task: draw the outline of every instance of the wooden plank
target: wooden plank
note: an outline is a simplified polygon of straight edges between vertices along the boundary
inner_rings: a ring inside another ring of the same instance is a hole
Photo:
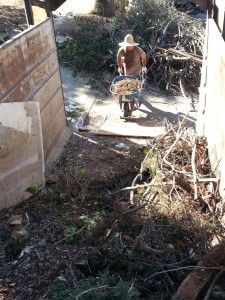
[[[125,121],[119,118],[114,117],[110,117],[101,127],[100,129],[93,130],[96,134],[101,135],[127,136],[138,137],[155,137],[165,133],[165,127],[162,121],[159,121],[153,118],[149,120],[142,118],[134,118],[129,121]]]
[[[1,96],[26,72],[26,67],[23,56],[23,52],[21,46],[20,40],[16,40],[14,41],[3,45],[5,46],[0,47],[0,99],[1,101]]]
[[[59,70],[45,83],[45,85],[34,95],[33,100],[33,101],[38,102],[40,106],[40,110],[42,113],[42,111],[45,107],[50,102],[54,95],[61,86],[61,80]]]
[[[60,152],[65,144],[71,133],[67,126],[64,105],[61,81],[55,39],[54,29],[52,19],[47,19],[36,26],[27,30],[8,43],[0,47],[0,101],[4,101],[4,103],[26,101],[37,102],[39,106],[41,113],[42,126],[41,130],[43,135],[42,146],[45,150],[46,165],[49,167]],[[33,178],[32,171],[37,176],[37,165],[32,165],[33,169],[31,171],[28,164],[27,168],[22,168],[25,173],[24,178]],[[14,131],[14,135],[13,144],[9,138],[9,146],[14,144],[16,135]],[[15,179],[20,172],[21,166],[18,165],[18,174],[15,171]],[[9,200],[9,206],[15,202]],[[10,199],[11,195],[7,194],[7,199]],[[9,151],[3,155],[7,155],[11,152]],[[14,114],[10,118],[14,119]],[[4,169],[0,175],[4,173]],[[22,153],[26,156],[25,152]]]
[[[41,29],[42,47],[44,53],[48,53],[52,51],[52,50],[56,50],[55,35],[54,29],[54,25],[52,19],[50,18],[45,22],[43,23]]]
[[[18,83],[18,85],[11,91],[13,92],[8,93],[4,99],[3,97],[2,103],[11,102],[16,102],[25,101],[28,99],[31,92],[31,91],[28,78],[25,78],[25,79]]]
[[[202,64],[202,57],[191,53],[189,53],[185,51],[180,51],[173,48],[168,48],[170,49],[167,49],[170,53],[186,57],[186,58],[196,62]]]
[[[63,105],[64,105],[63,98],[62,90],[60,89],[53,98],[50,102],[43,110],[41,113],[42,132],[44,133],[46,129],[50,126],[50,124],[54,119],[56,115]]]
[[[62,125],[56,135],[52,141],[51,146],[50,144],[45,154],[45,163],[46,169],[50,167],[51,165],[55,160],[56,159],[52,160],[54,157],[55,159],[58,152],[58,154],[61,153],[63,150],[63,146],[65,146],[65,142],[68,141],[68,140],[72,133],[70,129],[69,128],[64,126],[64,124],[60,124]]]
[[[45,131],[46,132],[42,132],[43,136],[43,146],[45,159],[50,150],[50,147],[52,147],[52,144],[55,139],[55,138],[60,132],[60,130],[64,130],[64,129],[66,126],[66,119],[64,107],[63,105],[57,114],[54,119],[49,126]]]
[[[31,72],[29,76],[30,86],[32,91],[36,91],[40,89],[43,85],[43,84],[49,80],[49,79],[57,69],[58,67],[57,54],[58,53],[54,52],[48,57],[38,66]]]
[[[50,0],[50,5],[51,11],[54,11],[62,5],[66,0]]]
[[[34,29],[25,33],[27,34],[22,35],[20,38],[21,45],[26,68],[28,70],[30,69],[40,62],[42,59],[46,54],[43,49],[42,44],[41,34],[42,30],[42,26],[38,26],[33,28]]]
[[[225,161],[225,147],[224,143],[225,137],[224,129],[225,97],[225,43],[217,26],[213,19],[209,19],[208,24],[209,31],[208,38],[208,50],[206,58],[207,70],[206,83],[205,87],[206,91],[204,100],[205,105],[205,109],[203,112],[203,126],[204,130],[203,134],[207,137],[211,164],[214,166],[219,163],[218,167],[215,172],[215,175],[221,178],[219,190],[221,197],[225,197],[225,171],[224,167]],[[215,49],[217,50],[215,55]]]
[[[36,6],[42,8],[44,8],[45,10],[46,6],[46,1],[44,0],[39,1],[41,0],[30,0],[32,6]]]
[[[32,95],[38,92],[39,88],[40,90],[46,81],[47,82],[48,80],[57,69],[58,68],[57,53],[55,52],[48,57],[36,68],[30,73],[28,71],[27,77],[24,79],[18,82],[18,83],[12,91],[7,94],[5,98],[3,98],[2,102],[9,102],[22,101],[31,100]]]
[[[35,6],[32,6],[32,10],[33,14],[34,24],[36,24],[42,21],[48,17],[47,14],[46,9],[44,8],[39,7]]]

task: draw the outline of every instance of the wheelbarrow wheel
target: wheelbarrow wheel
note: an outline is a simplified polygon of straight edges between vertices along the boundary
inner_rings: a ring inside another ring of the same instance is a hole
[[[130,107],[129,108],[129,103],[127,102],[125,102],[123,108],[123,113],[124,111],[123,116],[126,117],[124,118],[129,117]]]

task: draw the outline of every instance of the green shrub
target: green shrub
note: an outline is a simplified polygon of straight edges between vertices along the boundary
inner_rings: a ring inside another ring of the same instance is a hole
[[[104,271],[106,272],[100,274],[99,277],[90,277],[81,280],[76,283],[76,287],[72,287],[69,281],[66,280],[63,276],[59,276],[53,283],[49,289],[49,299],[54,300],[74,300],[79,295],[78,299],[81,300],[137,300],[141,299],[140,294],[136,288],[129,282],[116,282],[115,278],[111,276],[108,270]]]

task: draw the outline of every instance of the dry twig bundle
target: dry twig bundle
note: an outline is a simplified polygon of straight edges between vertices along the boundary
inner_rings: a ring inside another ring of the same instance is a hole
[[[114,83],[113,83],[111,88],[112,92],[113,93],[121,95],[127,95],[140,91],[141,86],[140,85],[140,81],[137,79],[126,78]]]

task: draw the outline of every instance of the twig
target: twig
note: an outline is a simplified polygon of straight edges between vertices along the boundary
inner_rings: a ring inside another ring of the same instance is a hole
[[[76,232],[65,237],[54,244],[51,248],[53,248],[60,243],[65,240],[75,235],[77,235],[77,236],[82,232],[85,227],[84,225],[83,227],[82,227]]]
[[[198,195],[197,194],[197,176],[195,164],[195,160],[196,146],[196,137],[195,137],[193,150],[192,153],[191,161],[192,165],[193,176],[194,190],[194,200],[197,200]]]
[[[156,195],[158,195],[158,191],[153,194],[151,194],[151,198],[143,204],[142,205],[129,210],[125,211],[118,216],[116,217],[116,221],[117,220],[122,217],[129,214],[134,213],[143,208],[148,204],[155,199]]]
[[[138,173],[134,179],[133,178],[132,185],[130,186],[134,187],[136,183],[137,180],[142,177],[142,175],[140,172],[139,175]],[[130,202],[132,206],[134,203],[133,199],[134,197],[134,192],[133,189],[130,193]]]
[[[174,249],[173,245],[172,244],[168,244],[165,249],[160,250],[152,248],[144,244],[142,236],[137,236],[135,240],[134,249],[134,251],[139,251],[139,252],[143,251],[147,253],[147,254],[162,255],[166,254],[173,251]]]
[[[91,291],[92,291],[104,288],[111,288],[107,285],[103,285],[105,286],[95,287],[97,288],[91,288],[87,290],[82,292],[78,295],[77,295],[75,299],[78,300],[80,296]]]
[[[23,230],[27,227],[29,226],[30,222],[28,214],[26,212],[25,216],[26,214],[27,223],[23,228]]]
[[[225,269],[225,268],[221,267],[210,267],[200,266],[202,267],[196,266],[184,266],[186,267],[181,267],[173,269],[157,272],[143,280],[146,281],[160,274],[171,272],[177,271],[185,269],[194,269],[207,270],[205,269],[210,270],[219,270],[224,271]]]
[[[117,191],[112,193],[112,191],[111,193],[108,189],[104,189],[107,190],[110,195],[114,195],[124,191],[135,190],[139,188],[148,188],[152,186],[170,185],[170,183],[166,182],[168,183],[163,183],[157,184],[153,183],[153,179],[150,183],[142,184],[137,185],[123,188]]]
[[[136,183],[137,180],[142,178],[142,174],[144,170],[145,166],[145,163],[148,158],[149,158],[150,154],[152,154],[154,150],[157,145],[156,143],[148,152],[145,157],[141,164],[141,165],[140,169],[139,174],[138,173],[132,182],[132,185],[130,186],[134,187]],[[131,190],[130,195],[130,202],[132,206],[134,203],[133,199],[134,197],[134,192],[135,191]]]

